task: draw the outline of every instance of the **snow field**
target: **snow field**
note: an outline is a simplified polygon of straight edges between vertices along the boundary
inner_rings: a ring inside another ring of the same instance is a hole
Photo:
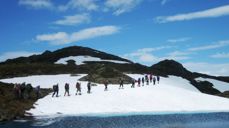
[[[77,65],[81,65],[84,64],[85,61],[91,61],[106,62],[111,62],[115,63],[124,64],[129,63],[129,62],[114,60],[104,60],[100,58],[96,57],[86,56],[69,56],[71,57],[62,58],[56,62],[54,63],[59,64],[67,64],[67,62],[65,61],[71,60],[75,60],[75,64]]]
[[[228,99],[201,93],[185,79],[179,77],[171,76],[168,78],[161,78],[160,84],[153,85],[152,83],[143,87],[137,87],[137,83],[134,88],[130,88],[131,85],[124,85],[124,89],[118,89],[120,85],[108,85],[108,91],[104,91],[104,85],[100,84],[96,84],[99,86],[93,86],[91,95],[86,93],[87,89],[87,82],[81,82],[82,90],[82,95],[75,95],[76,90],[75,85],[78,79],[79,79],[87,74],[81,74],[78,76],[71,76],[67,74],[63,75],[50,75],[34,76],[17,78],[1,80],[1,81],[11,83],[19,83],[23,82],[32,83],[33,86],[39,85],[43,88],[52,88],[52,85],[59,83],[59,93],[60,97],[56,98],[57,97],[52,98],[51,94],[39,100],[34,104],[35,108],[28,111],[27,112],[31,113],[35,116],[41,117],[43,116],[66,115],[82,116],[99,115],[131,114],[154,113],[171,113],[194,112],[229,112],[229,101]],[[70,96],[64,97],[64,85],[67,81],[70,85]],[[131,77],[136,79],[140,77],[144,77],[144,75],[134,74],[127,74]]]

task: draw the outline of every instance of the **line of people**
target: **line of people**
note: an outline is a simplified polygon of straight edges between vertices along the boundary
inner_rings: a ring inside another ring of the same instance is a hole
[[[143,87],[146,82],[146,85],[148,85],[153,82],[153,85],[156,85],[156,81],[159,85],[160,77],[161,76],[154,76],[151,74],[149,75],[145,75],[144,77],[140,78],[137,79],[139,80],[132,79],[132,80],[131,84],[132,82],[131,88],[135,88],[135,83],[138,83],[138,87],[141,87],[141,83]],[[58,96],[59,92],[59,84],[55,84],[57,85],[53,85],[53,92],[52,97],[56,96],[57,98],[59,95]],[[82,83],[78,82],[76,84],[76,94],[74,95],[82,95],[81,90],[81,84]],[[64,87],[65,90],[64,95],[65,96],[70,96],[69,89],[70,89],[69,84],[70,83],[66,83]],[[119,89],[124,89],[124,82],[123,78],[120,78],[119,80],[120,86],[119,84]],[[91,84],[90,80],[87,84],[87,93],[90,94],[91,92]],[[107,80],[104,81],[104,87],[105,85],[104,91],[108,91],[108,87],[109,81]]]
[[[147,86],[148,85],[150,85],[148,84],[153,82],[153,85],[156,85],[156,80],[159,85],[160,77],[161,76],[153,76],[152,74],[148,75],[148,74],[143,77],[141,78],[138,78],[138,80],[132,79],[132,80],[131,84],[132,82],[131,88],[135,88],[135,83],[138,83],[138,87],[142,86],[141,85],[141,82],[143,87],[144,85],[145,81]],[[120,86],[119,84],[119,89],[124,89],[124,81],[121,77],[119,80]],[[108,89],[108,85],[109,81],[108,80],[104,82],[105,88],[104,90],[107,91]]]
[[[53,92],[52,97],[56,96],[57,98],[59,95],[58,96],[59,92],[59,84],[55,84],[57,85],[53,85]],[[76,84],[76,94],[74,95],[81,95],[82,94],[81,91],[81,84],[82,83],[78,82]],[[70,89],[69,84],[70,83],[66,83],[64,87],[65,89],[64,97],[65,96],[70,96],[69,89]],[[91,93],[91,84],[90,80],[87,84],[87,92],[88,94]]]
[[[141,82],[143,87],[146,81],[146,85],[150,85],[148,84],[153,82],[153,85],[156,85],[156,80],[159,85],[160,77],[161,76],[154,76],[151,74],[149,75],[145,75],[145,77],[139,78],[138,77],[137,84],[138,82],[138,87],[142,86],[141,85]]]

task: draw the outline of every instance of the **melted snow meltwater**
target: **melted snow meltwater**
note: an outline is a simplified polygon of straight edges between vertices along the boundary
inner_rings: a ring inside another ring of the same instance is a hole
[[[4,124],[0,124],[0,128],[229,128],[229,113],[204,113],[206,114],[200,113],[202,114],[181,114],[159,115],[147,115],[129,116],[125,116],[103,117],[60,117],[56,118],[44,119],[35,120],[24,122],[11,122]]]

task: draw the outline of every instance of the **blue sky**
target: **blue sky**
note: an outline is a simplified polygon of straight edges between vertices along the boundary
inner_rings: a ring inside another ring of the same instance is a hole
[[[164,59],[173,59],[178,61],[185,65],[189,70],[218,75],[229,75],[229,1],[227,0],[173,0],[60,0],[2,0],[0,6],[0,14],[1,18],[0,23],[0,39],[1,43],[0,52],[0,61],[19,56],[25,56],[42,53],[46,50],[54,50],[68,46],[79,45],[93,48],[121,56],[146,65],[152,65]]]

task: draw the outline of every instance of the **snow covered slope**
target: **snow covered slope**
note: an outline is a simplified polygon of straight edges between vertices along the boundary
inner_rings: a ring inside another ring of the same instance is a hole
[[[200,92],[197,88],[190,84],[188,80],[187,82],[187,80],[180,77],[172,76],[167,77],[169,78],[165,78],[161,77],[161,84],[163,84],[163,86],[167,86],[176,87],[183,89],[185,89],[191,91]],[[137,80],[139,78],[143,77],[143,75],[135,74],[126,74],[129,76]]]
[[[86,56],[72,56],[68,57],[59,59],[56,63],[55,61],[55,64],[67,64],[67,61],[70,60],[74,60],[76,65],[80,65],[84,64],[85,61],[90,61],[105,62],[111,62],[120,64],[124,64],[129,63],[129,62],[114,60],[104,60],[100,58],[96,57]]]
[[[208,78],[204,78],[200,77],[198,78],[197,78],[194,80],[201,81],[207,81],[213,84],[214,85],[214,89],[215,88],[221,92],[228,91],[229,91],[229,83],[224,82],[217,80]]]
[[[74,95],[76,90],[75,88],[75,84],[79,78],[85,76],[85,74],[81,74],[80,76],[60,75],[52,75],[34,76],[0,80],[4,82],[13,83],[28,82],[33,84],[34,86],[39,85],[44,88],[50,88],[54,84],[59,83],[60,89],[60,97],[56,98],[52,98],[51,94],[42,99],[38,100],[35,105],[35,108],[28,111],[35,116],[52,116],[61,114],[64,115],[100,115],[127,114],[168,113],[193,112],[222,112],[226,111],[229,112],[229,101],[228,99],[201,93],[195,88],[186,80],[179,77],[171,76],[168,78],[161,78],[160,84],[155,85],[151,84],[147,86],[141,87],[130,88],[130,85],[124,85],[124,89],[118,89],[118,85],[108,85],[108,91],[104,91],[104,86],[99,84],[92,87],[92,93],[87,95],[86,90],[87,92],[86,86],[87,82],[81,82],[82,86],[82,96]],[[70,83],[70,97],[64,97],[64,83],[66,82]],[[130,74],[128,75],[136,79],[144,75]]]

